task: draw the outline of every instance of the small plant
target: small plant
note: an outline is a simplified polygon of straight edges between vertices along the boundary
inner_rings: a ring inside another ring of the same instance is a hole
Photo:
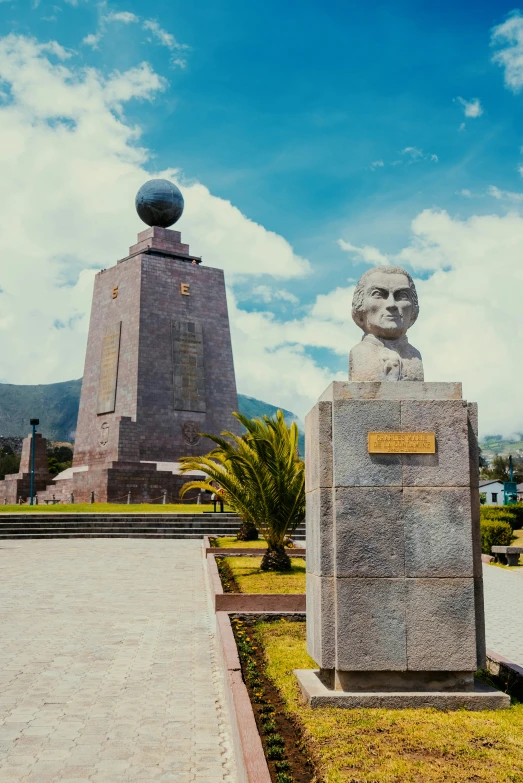
[[[290,770],[291,768],[289,761],[285,760],[281,761],[276,761],[275,764],[275,768],[276,772],[284,772]]]
[[[274,732],[277,727],[277,723],[273,720],[269,720],[264,722],[263,721],[262,727],[263,725],[263,728],[266,733],[270,733]]]
[[[267,758],[270,760],[279,760],[283,759],[285,755],[283,747],[277,746],[267,747]]]
[[[268,747],[284,747],[284,740],[282,736],[276,733],[274,733],[267,736],[266,741]]]
[[[291,776],[284,772],[279,772],[276,776],[276,783],[294,783],[294,779]]]

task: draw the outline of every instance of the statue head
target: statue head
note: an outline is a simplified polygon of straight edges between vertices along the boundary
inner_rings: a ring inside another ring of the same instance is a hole
[[[352,304],[352,319],[366,334],[370,333],[382,339],[395,340],[403,337],[418,317],[419,309],[417,294],[413,279],[408,272],[398,266],[382,266],[369,269],[361,277],[354,292]]]

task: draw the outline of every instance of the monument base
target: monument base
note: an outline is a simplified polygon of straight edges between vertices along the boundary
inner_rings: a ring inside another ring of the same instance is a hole
[[[352,692],[329,689],[319,677],[319,670],[306,669],[294,671],[304,698],[311,708],[331,706],[347,709],[378,708],[393,709],[434,708],[444,710],[454,710],[463,709],[477,711],[509,708],[511,702],[510,697],[494,688],[476,680],[472,690],[454,691],[419,691],[375,692],[362,691]]]
[[[134,462],[117,462],[107,466],[95,466],[90,468],[81,466],[64,471],[52,484],[48,483],[46,491],[39,493],[39,499],[44,502],[53,497],[58,501],[68,503],[73,493],[75,503],[88,503],[92,502],[101,503],[125,503],[129,494],[131,503],[162,503],[165,492],[167,503],[195,502],[199,491],[195,489],[187,495],[183,502],[179,496],[180,488],[190,480],[201,479],[201,475],[183,475],[174,473],[168,470],[158,470],[156,463]]]

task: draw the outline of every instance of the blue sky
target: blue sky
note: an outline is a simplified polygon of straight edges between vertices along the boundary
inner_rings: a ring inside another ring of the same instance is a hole
[[[204,261],[225,267],[229,281],[239,390],[304,413],[326,379],[346,373],[346,355],[360,333],[342,313],[350,309],[351,284],[377,257],[402,260],[427,286],[426,346],[412,338],[425,356],[433,350],[438,318],[431,311],[466,273],[483,277],[477,292],[487,310],[475,311],[465,352],[428,361],[436,381],[447,371],[468,383],[467,395],[485,405],[488,426],[508,432],[523,426],[515,400],[509,414],[498,413],[496,399],[504,392],[482,378],[483,350],[497,353],[512,384],[520,383],[518,372],[496,349],[505,332],[491,334],[490,323],[499,324],[501,301],[487,302],[489,287],[499,291],[499,281],[489,283],[489,261],[481,250],[491,243],[493,266],[503,257],[503,275],[520,274],[519,243],[523,105],[517,59],[523,36],[516,7],[502,2],[420,4],[416,2],[248,2],[244,0],[99,3],[0,1],[1,35],[64,47],[61,55],[46,49],[25,56],[24,67],[46,58],[56,73],[68,68],[67,84],[88,80],[86,69],[93,69],[99,84],[146,64],[140,89],[134,83],[117,104],[105,106],[125,130],[140,129],[140,136],[128,138],[114,155],[119,161],[133,149],[147,150],[135,169],[152,173],[174,170],[182,188],[207,188],[217,209],[228,202],[240,211],[238,259],[227,266],[227,237],[219,238],[215,258],[212,243]],[[260,356],[261,363],[275,361],[280,350],[303,358],[298,389],[261,384],[256,374],[238,372],[248,336],[277,328],[282,338],[269,337]],[[289,244],[297,268],[282,256],[280,271],[264,263],[270,247],[251,254],[241,269],[241,232],[250,220]],[[64,275],[78,288],[79,273],[108,265],[93,259],[64,261],[66,250],[50,244],[41,257],[61,258],[60,274],[50,262],[47,280],[62,285]],[[69,349],[81,356],[85,342],[89,282],[87,274],[75,310],[58,320],[71,324]],[[81,374],[81,362],[58,362],[60,348],[50,339],[47,362],[32,366],[37,381],[47,382]],[[208,208],[195,199],[195,220],[187,228],[193,252],[202,252]],[[0,380],[31,383],[18,350]],[[17,102],[15,80],[5,65],[3,86],[5,107]],[[507,357],[518,348],[521,321],[507,322]],[[463,316],[461,298],[448,299],[448,321],[458,327]],[[67,104],[60,115],[46,108],[46,126],[73,121]],[[104,185],[123,194],[121,170]],[[511,31],[496,35],[495,29],[516,19]],[[89,221],[92,203],[77,203]],[[58,210],[46,216],[48,227],[60,219]],[[461,270],[456,248],[469,255]],[[498,52],[509,52],[511,60],[495,61]],[[473,348],[473,337],[481,334],[482,347]],[[20,307],[7,326],[15,330]],[[44,183],[45,169],[33,173]],[[512,314],[519,301],[506,303]],[[500,238],[508,245],[497,252]]]

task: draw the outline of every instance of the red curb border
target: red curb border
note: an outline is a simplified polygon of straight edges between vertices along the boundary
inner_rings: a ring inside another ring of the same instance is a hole
[[[271,778],[247,689],[243,681],[236,644],[229,616],[226,612],[216,611],[216,632],[219,653],[223,668],[226,681],[226,696],[232,727],[234,749],[239,783],[271,783]]]
[[[211,547],[209,543],[209,537],[205,536],[204,539],[205,554],[216,554],[226,556],[262,556],[266,553],[266,548],[215,547]],[[290,549],[286,548],[287,554],[292,557],[306,557],[306,552],[305,548],[297,547]]]
[[[272,594],[224,593],[214,554],[210,553],[206,557],[212,599],[215,612],[226,612],[245,613],[260,612],[265,613],[306,612],[306,594]]]

